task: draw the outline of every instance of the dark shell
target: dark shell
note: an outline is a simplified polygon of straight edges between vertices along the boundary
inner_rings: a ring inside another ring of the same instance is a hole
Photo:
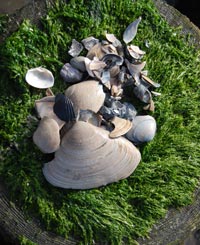
[[[69,122],[77,120],[75,114],[72,101],[63,94],[60,93],[56,95],[55,99],[55,103],[53,107],[53,110],[57,117],[64,121]]]
[[[81,41],[86,49],[89,51],[92,47],[98,43],[99,43],[99,40],[91,36],[91,37],[86,38]]]
[[[150,91],[142,84],[140,84],[134,88],[134,92],[135,96],[143,102],[146,103],[150,103],[151,99],[152,99]]]
[[[106,67],[107,69],[111,69],[113,67],[117,65],[119,66],[123,64],[123,60],[124,61],[122,57],[118,55],[109,53],[109,54],[104,55],[104,58],[103,56],[102,61],[104,61],[105,62],[107,66]]]
[[[83,77],[83,73],[78,70],[79,69],[74,68],[71,64],[67,63],[62,67],[62,68],[60,72],[60,74],[63,79],[66,83],[75,83],[81,81]]]

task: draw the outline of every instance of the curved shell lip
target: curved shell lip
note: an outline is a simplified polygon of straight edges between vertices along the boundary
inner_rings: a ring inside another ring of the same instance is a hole
[[[52,72],[45,68],[41,67],[37,67],[35,68],[29,69],[26,74],[25,79],[28,84],[36,88],[44,89],[52,87],[54,84],[54,77],[52,73]]]

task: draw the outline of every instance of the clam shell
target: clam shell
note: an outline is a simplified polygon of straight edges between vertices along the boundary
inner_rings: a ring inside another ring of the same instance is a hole
[[[58,118],[56,114],[54,113],[53,109],[55,101],[55,96],[46,96],[39,100],[36,100],[35,103],[35,108],[37,112],[38,115],[41,119],[45,117],[51,118],[55,120],[59,126],[59,128],[62,128],[65,123],[66,122]]]
[[[82,77],[83,77],[83,73],[81,72],[77,69],[73,67],[70,63],[66,63],[62,68],[60,72],[60,74],[63,79],[66,83],[75,83],[81,81]]]
[[[58,93],[55,98],[55,102],[53,108],[54,113],[58,116],[57,117],[63,121],[68,122],[75,121],[76,119],[75,113],[74,111],[73,104],[69,98],[67,98],[64,94]]]
[[[143,116],[136,116],[133,121],[132,123],[132,127],[125,136],[131,141],[137,144],[138,144],[151,141],[154,137],[156,132],[156,123],[155,119],[151,116],[147,115]]]
[[[36,67],[38,68],[33,68],[28,70],[25,77],[26,82],[30,85],[36,88],[44,89],[52,87],[54,84],[54,78],[52,73],[48,69],[41,67]]]
[[[99,111],[100,107],[103,105],[105,98],[105,94],[103,91],[103,87],[98,81],[92,80],[88,80],[73,85],[67,88],[66,92],[65,90],[65,94],[72,102],[74,107],[75,115],[80,109],[85,110],[91,110],[95,112],[95,113]]]
[[[43,170],[43,174],[48,182],[55,186],[64,188],[81,189],[88,189],[106,185],[110,183],[118,181],[127,177],[135,170],[141,159],[141,155],[138,149],[129,141],[122,137],[114,139],[110,139],[108,135],[109,132],[103,129],[82,121],[78,121],[74,125],[65,135],[62,140],[61,146],[55,154],[54,160],[45,164]]]
[[[46,117],[42,118],[36,130],[33,135],[33,140],[34,142],[43,153],[52,153],[59,149],[60,144],[60,140],[59,127],[57,123],[54,119]]]
[[[114,130],[110,132],[109,137],[112,138],[116,138],[125,134],[132,128],[132,122],[128,120],[118,117],[114,117],[111,121],[111,122],[114,126]]]

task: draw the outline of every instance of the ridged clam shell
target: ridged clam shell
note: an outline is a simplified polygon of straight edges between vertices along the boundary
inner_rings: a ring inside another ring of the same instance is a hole
[[[131,141],[138,144],[151,141],[154,137],[156,132],[156,123],[155,119],[151,116],[147,115],[143,116],[136,116],[133,121],[132,123],[132,127],[125,136]]]
[[[105,94],[103,91],[103,87],[98,81],[92,80],[88,80],[73,85],[67,88],[66,92],[65,90],[65,94],[73,103],[75,113],[78,113],[79,109],[86,110],[91,110],[95,112],[95,113],[99,111],[100,107],[103,105],[105,98]]]
[[[115,116],[111,121],[111,122],[114,126],[114,130],[110,132],[109,137],[112,138],[116,138],[120,136],[125,135],[132,127],[132,122],[128,120],[118,117]]]
[[[52,153],[59,149],[60,144],[60,140],[59,127],[57,123],[54,119],[46,117],[42,118],[36,130],[33,135],[33,140],[34,142],[43,153]]]
[[[45,164],[43,169],[43,173],[48,182],[57,187],[77,189],[88,189],[106,185],[127,177],[135,170],[141,159],[140,151],[129,141],[122,137],[115,139],[110,139],[108,135],[109,132],[103,129],[82,121],[78,121],[74,125],[65,135],[62,140],[61,146],[55,154],[54,160]]]
[[[28,70],[25,77],[26,82],[30,85],[37,88],[44,89],[52,87],[54,84],[54,78],[52,73],[48,69],[41,67],[36,67],[38,68],[33,68]]]

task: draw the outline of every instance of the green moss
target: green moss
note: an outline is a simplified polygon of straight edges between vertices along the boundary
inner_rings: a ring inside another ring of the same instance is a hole
[[[16,200],[27,214],[33,215],[42,221],[47,230],[51,230],[66,237],[71,236],[78,238],[84,244],[92,244],[93,240],[115,244],[127,243],[132,245],[137,237],[147,236],[152,226],[157,220],[165,215],[169,207],[179,207],[191,203],[193,196],[194,190],[198,183],[200,172],[200,147],[199,143],[200,131],[199,107],[200,85],[199,53],[193,47],[189,47],[182,37],[162,19],[151,1],[142,0],[134,1],[130,0],[102,1],[71,1],[67,4],[56,2],[54,7],[50,9],[47,16],[42,20],[43,26],[41,31],[26,20],[20,27],[18,31],[8,38],[0,48],[0,71],[2,75],[0,79],[0,145],[1,157],[0,172],[12,195],[13,200]],[[44,163],[52,159],[52,155],[43,155],[32,142],[32,134],[36,126],[34,118],[29,117],[35,115],[33,108],[35,100],[45,94],[41,91],[31,88],[25,83],[24,77],[27,69],[38,66],[43,66],[52,71],[55,77],[55,84],[54,91],[64,91],[66,86],[59,77],[59,72],[63,64],[69,60],[67,52],[73,38],[79,41],[91,35],[102,39],[105,31],[115,34],[120,40],[126,26],[140,16],[142,16],[137,35],[133,42],[146,51],[145,58],[150,77],[162,85],[157,91],[163,94],[159,97],[154,98],[156,109],[154,115],[159,126],[154,140],[141,148],[142,156],[142,161],[136,170],[129,178],[101,188],[84,191],[62,190],[49,185],[45,180],[41,170]],[[150,45],[149,49],[144,46],[147,39]]]

